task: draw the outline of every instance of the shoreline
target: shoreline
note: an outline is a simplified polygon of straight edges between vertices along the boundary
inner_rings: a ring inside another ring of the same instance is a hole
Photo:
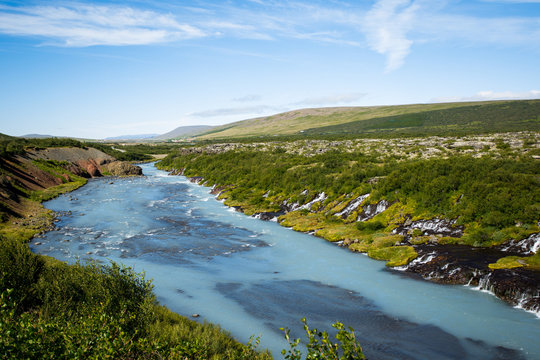
[[[499,274],[513,274],[516,269],[473,269],[474,276],[465,277],[470,269],[450,268],[450,262],[438,267],[444,270],[442,274],[454,276],[453,278],[442,276],[431,276],[431,272],[425,273],[430,269],[416,268],[408,268],[415,260],[401,266],[388,266],[389,271],[404,272],[411,275],[416,275],[424,281],[428,281],[442,285],[459,285],[471,288],[471,290],[485,292],[505,302],[509,305],[517,309],[523,310],[534,315],[540,319],[540,272],[532,270],[520,269],[533,275],[537,280],[530,289],[521,289],[515,286],[509,288],[507,283],[491,282],[490,275],[495,272]],[[206,186],[204,178],[200,176],[188,177],[176,169],[163,169],[171,175],[183,176],[192,183],[209,188],[209,193],[213,195],[215,200],[221,202],[231,209],[258,220],[277,222],[281,226],[296,231],[315,236],[329,242],[334,243],[338,246],[343,247],[343,241],[332,241],[316,235],[314,231],[301,231],[285,225],[277,219],[282,215],[290,212],[283,209],[279,212],[258,212],[251,214],[246,214],[241,206],[234,205],[227,205],[225,199],[219,198],[230,186]],[[466,248],[471,253],[480,250],[493,250],[489,248],[479,248],[463,245],[436,245],[445,249]],[[436,252],[432,259],[433,263],[425,262],[433,267],[437,261],[433,261],[442,254]],[[410,245],[417,251],[422,245]],[[364,255],[369,256],[366,252],[357,252]],[[418,260],[425,254],[418,254]],[[456,277],[461,271],[462,278]],[[503,291],[496,291],[499,287]],[[504,255],[513,255],[507,253]]]

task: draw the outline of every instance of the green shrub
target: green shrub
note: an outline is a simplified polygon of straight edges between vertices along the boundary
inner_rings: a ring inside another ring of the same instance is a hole
[[[37,293],[36,283],[42,274],[44,269],[44,262],[41,257],[32,253],[27,245],[17,240],[4,238],[0,237],[0,292],[8,289],[12,289],[11,298],[18,306],[17,313],[36,305],[40,303]]]
[[[307,353],[305,359],[336,360],[356,360],[365,359],[361,346],[356,340],[354,332],[352,328],[345,329],[343,323],[337,322],[332,325],[338,331],[334,338],[339,342],[334,343],[329,338],[327,331],[319,331],[315,328],[310,330],[304,317],[301,321],[304,325],[304,329],[308,340],[306,344]],[[291,340],[290,335],[290,330],[286,328],[281,328],[289,345],[289,350],[282,350],[282,354],[286,360],[302,360],[302,352],[297,348],[301,341],[300,339]]]
[[[372,221],[358,222],[356,225],[357,229],[361,231],[375,232],[375,231],[383,229],[386,227],[382,222],[378,220],[376,220]]]

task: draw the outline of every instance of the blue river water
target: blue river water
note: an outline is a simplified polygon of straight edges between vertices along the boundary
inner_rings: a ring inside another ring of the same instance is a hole
[[[58,227],[30,245],[33,251],[67,261],[94,259],[107,263],[109,259],[145,272],[147,278],[152,278],[159,301],[181,315],[201,314],[199,319],[219,324],[244,343],[252,335],[261,336],[261,345],[271,350],[276,359],[281,358],[280,350],[287,346],[279,327],[290,327],[292,336],[303,337],[301,318],[306,317],[310,326],[330,331],[332,322],[339,321],[353,328],[369,359],[540,359],[540,320],[533,314],[513,308],[491,295],[468,287],[437,285],[386,269],[384,263],[336,246],[316,237],[292,231],[276,223],[251,218],[226,207],[209,193],[209,189],[189,182],[185,177],[171,176],[145,163],[143,177],[115,179],[94,179],[80,189],[47,202],[45,206],[59,213]]]

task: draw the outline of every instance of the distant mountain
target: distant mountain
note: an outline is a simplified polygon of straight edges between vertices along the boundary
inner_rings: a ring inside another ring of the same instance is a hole
[[[27,134],[19,137],[26,138],[48,138],[59,137],[57,136],[49,135],[37,134]]]
[[[103,140],[148,140],[153,138],[157,136],[159,136],[159,134],[137,134],[135,135],[124,135],[112,137],[108,137]]]
[[[153,140],[164,140],[180,138],[193,136],[198,135],[210,130],[214,127],[203,125],[197,125],[195,126],[181,126],[167,133],[157,136],[153,137]]]

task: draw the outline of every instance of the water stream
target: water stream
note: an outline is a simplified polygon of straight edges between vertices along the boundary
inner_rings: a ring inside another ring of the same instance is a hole
[[[540,359],[540,321],[535,315],[511,307],[491,295],[467,287],[437,285],[386,269],[384,263],[356,254],[310,235],[298,233],[274,223],[251,218],[226,207],[209,193],[209,189],[189,182],[185,177],[169,175],[148,164],[142,166],[146,177],[115,179],[94,179],[80,189],[47,202],[45,206],[61,214],[57,229],[46,234],[39,245],[31,244],[33,251],[67,261],[94,259],[105,262],[109,259],[145,272],[147,278],[152,278],[159,301],[182,315],[200,314],[202,319],[219,324],[244,343],[251,335],[262,336],[262,346],[269,348],[276,359],[281,358],[280,350],[286,346],[279,328],[287,325],[297,337],[303,335],[299,318],[306,317],[311,326],[328,330],[336,320],[353,327],[368,357],[372,359]]]

